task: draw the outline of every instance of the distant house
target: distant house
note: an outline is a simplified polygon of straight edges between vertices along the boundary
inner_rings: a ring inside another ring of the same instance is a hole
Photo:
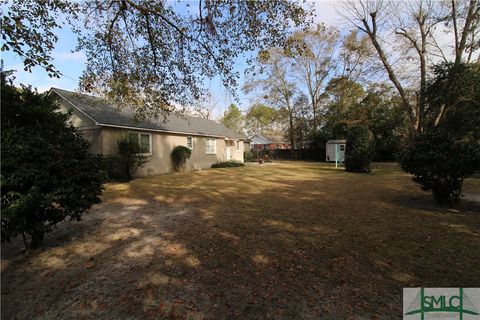
[[[171,153],[174,147],[180,145],[186,146],[192,150],[192,154],[186,165],[189,170],[208,168],[214,163],[221,161],[234,160],[243,162],[243,154],[245,137],[228,129],[215,121],[192,117],[171,114],[165,119],[146,119],[138,121],[134,119],[134,113],[128,109],[119,110],[103,99],[56,88],[52,88],[51,93],[57,95],[62,112],[72,111],[71,122],[78,130],[92,145],[92,152],[108,155],[117,154],[117,141],[125,135],[138,140],[143,151],[150,159],[148,163],[137,171],[136,176],[166,173],[173,171],[173,165],[171,159]]]
[[[278,135],[277,136],[271,135],[263,135],[257,134],[249,138],[251,142],[251,148],[255,150],[265,150],[288,149],[292,149],[291,142],[286,141],[285,137]]]

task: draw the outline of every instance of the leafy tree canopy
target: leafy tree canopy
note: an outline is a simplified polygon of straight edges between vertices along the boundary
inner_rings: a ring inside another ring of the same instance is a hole
[[[352,115],[356,118],[353,111],[356,105],[361,102],[366,95],[364,88],[358,83],[343,77],[334,78],[329,81],[322,96],[325,105],[322,111],[323,126],[321,130],[329,131],[332,135],[331,139],[346,138],[347,128],[351,124]]]
[[[230,104],[228,108],[225,111],[220,121],[224,126],[240,134],[243,130],[243,121],[244,117],[242,113],[238,107],[234,104]]]
[[[62,24],[61,17],[74,18],[80,25],[75,26],[79,41],[78,49],[84,50],[87,57],[86,69],[81,79],[81,90],[104,95],[118,106],[133,105],[140,115],[153,115],[171,110],[173,105],[180,106],[192,105],[201,97],[202,83],[205,78],[221,77],[224,85],[232,91],[236,87],[238,74],[234,69],[236,59],[249,52],[283,44],[292,27],[297,27],[305,23],[310,11],[296,0],[261,1],[233,0],[224,1],[212,0],[200,0],[196,3],[184,2],[118,0],[96,1],[85,0],[73,3],[66,0],[18,0],[7,6],[2,18],[2,32],[5,42],[2,50],[12,49],[21,56],[27,69],[37,65],[43,66],[53,75],[59,74],[51,64],[51,52],[57,40],[53,31]]]
[[[2,30],[2,43],[1,51],[12,51],[20,56],[23,61],[25,71],[31,71],[32,67],[39,66],[43,67],[50,77],[60,77],[60,73],[51,62],[52,58],[52,52],[58,39],[55,33],[55,29],[61,27],[66,23],[76,18],[80,8],[77,3],[71,1],[53,0],[44,1],[30,0],[24,0],[20,1],[10,1],[8,8],[3,8],[1,20]],[[3,6],[6,1],[0,1]]]
[[[332,103],[338,104],[340,108],[344,108],[357,103],[365,96],[365,91],[361,84],[347,78],[343,77],[338,77],[330,80],[327,85],[325,89],[324,95],[324,99]]]
[[[476,64],[444,64],[434,66],[434,75],[428,83],[426,93],[429,109],[427,109],[427,115],[430,119],[429,123],[432,127],[437,124],[441,128],[445,130],[458,139],[465,139],[473,142],[480,141],[480,65]],[[436,110],[443,110],[441,118],[433,116],[440,113]]]
[[[259,103],[251,106],[247,112],[245,119],[246,124],[245,124],[247,131],[251,134],[265,134],[275,130],[274,126],[279,117],[279,115],[276,109],[272,107],[268,106],[264,104]]]

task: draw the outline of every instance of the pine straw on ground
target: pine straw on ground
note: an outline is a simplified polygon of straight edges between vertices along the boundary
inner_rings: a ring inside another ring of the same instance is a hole
[[[2,255],[2,319],[318,319],[325,318],[348,319],[401,318],[402,309],[402,287],[480,287],[480,220],[478,203],[465,201],[455,210],[434,206],[429,194],[422,191],[393,165],[378,165],[372,174],[352,174],[325,164],[298,162],[279,162],[269,165],[210,170],[137,179],[128,184],[108,184],[103,197],[104,201],[84,215],[84,222],[64,222],[47,238],[43,249],[19,255],[20,241],[4,245]],[[474,195],[480,191],[480,178],[466,181],[466,189]]]

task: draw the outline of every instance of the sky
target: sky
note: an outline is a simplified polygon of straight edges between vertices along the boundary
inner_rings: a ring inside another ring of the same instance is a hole
[[[65,29],[59,29],[57,33],[59,39],[52,54],[54,59],[53,64],[63,75],[59,78],[50,78],[43,68],[37,67],[33,68],[31,73],[23,70],[23,64],[19,56],[11,52],[2,52],[1,57],[4,62],[4,66],[5,70],[17,70],[14,75],[16,84],[30,85],[35,88],[40,92],[48,91],[51,87],[55,87],[75,91],[78,87],[78,81],[85,67],[86,57],[83,52],[73,52],[77,44],[76,35],[67,28]],[[238,68],[241,76],[237,92],[238,96],[238,101],[228,92],[224,89],[218,78],[205,81],[205,85],[210,91],[212,95],[212,104],[216,105],[213,114],[213,118],[219,118],[228,105],[232,103],[238,104],[241,109],[246,109],[250,103],[250,99],[242,93],[241,87],[245,79],[243,75],[243,63],[239,60]],[[343,19],[335,12],[335,6],[333,1],[313,1],[316,17],[316,22],[323,22],[330,25],[341,26]]]

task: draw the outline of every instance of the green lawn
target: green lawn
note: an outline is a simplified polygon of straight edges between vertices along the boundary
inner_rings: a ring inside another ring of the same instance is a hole
[[[137,179],[128,184],[108,184],[104,194],[104,203],[92,209],[81,223],[64,223],[48,238],[44,249],[15,257],[15,243],[4,248],[2,264],[2,313],[5,318],[31,319],[35,314],[45,319],[190,319],[319,319],[323,316],[344,319],[355,315],[369,319],[402,317],[402,287],[480,287],[480,220],[478,203],[466,201],[456,210],[435,206],[429,193],[424,192],[394,165],[377,165],[372,174],[354,174],[323,164],[300,162],[279,162],[269,165],[250,165],[239,168],[218,169]],[[479,178],[466,181],[466,188],[470,193],[479,194]]]

